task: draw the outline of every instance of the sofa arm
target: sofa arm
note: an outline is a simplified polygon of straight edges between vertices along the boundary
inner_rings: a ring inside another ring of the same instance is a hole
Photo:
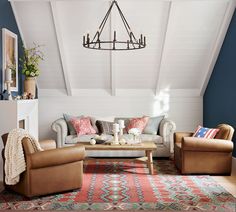
[[[85,148],[82,146],[74,146],[70,147],[67,147],[56,149],[44,151],[37,152],[26,156],[29,157],[27,161],[30,161],[30,165],[26,164],[32,169],[42,168],[47,167],[61,165],[74,162],[80,161],[84,159],[85,157]]]
[[[66,137],[68,134],[68,130],[66,120],[65,122],[64,118],[60,118],[53,122],[51,127],[53,131],[55,131],[57,134],[57,147],[59,147],[59,148],[64,146],[65,141]]]
[[[228,140],[218,139],[209,139],[193,137],[184,137],[182,141],[182,145],[181,146],[183,151],[192,151],[211,152],[232,152],[233,150],[233,142]]]
[[[168,119],[163,119],[160,124],[159,132],[161,137],[162,135],[164,145],[169,146],[170,150],[170,153],[173,153],[174,151],[173,135],[176,128],[176,126],[174,122]]]
[[[175,133],[174,134],[174,143],[181,143],[184,136],[185,137],[190,137],[194,134],[191,132],[177,132]]]

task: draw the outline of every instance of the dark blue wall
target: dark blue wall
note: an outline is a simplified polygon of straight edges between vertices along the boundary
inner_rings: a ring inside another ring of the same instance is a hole
[[[236,11],[235,11],[225,39],[222,48],[215,66],[204,96],[204,125],[209,127],[213,127],[220,123],[227,123],[231,125],[236,129]],[[236,158],[236,132],[233,139],[234,143],[234,150],[233,154]]]
[[[22,43],[20,35],[15,19],[10,3],[9,4],[8,0],[0,0],[0,41],[0,91],[2,91],[2,30],[1,30],[2,28],[6,28],[14,33],[18,35],[18,56],[19,58],[22,57],[23,51],[22,47]],[[19,69],[19,89],[19,94],[21,94],[22,90],[23,81],[20,68]]]

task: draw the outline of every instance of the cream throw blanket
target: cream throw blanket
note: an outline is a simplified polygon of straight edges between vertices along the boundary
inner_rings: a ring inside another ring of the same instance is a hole
[[[20,174],[26,170],[26,165],[22,143],[22,139],[26,137],[30,140],[35,152],[39,151],[43,151],[42,150],[38,141],[30,135],[29,134],[26,130],[22,129],[13,129],[8,135],[7,142],[5,148],[5,183],[8,185],[14,185],[18,183],[20,178]]]

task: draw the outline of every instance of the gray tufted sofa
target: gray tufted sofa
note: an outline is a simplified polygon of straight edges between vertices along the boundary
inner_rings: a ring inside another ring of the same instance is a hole
[[[176,128],[176,126],[174,122],[168,119],[163,119],[160,124],[159,129],[159,135],[141,134],[141,138],[143,142],[148,141],[153,141],[157,145],[157,149],[153,152],[153,156],[160,157],[169,157],[173,151],[173,135]],[[67,124],[63,117],[53,122],[52,126],[52,130],[56,133],[57,137],[57,147],[59,148],[61,147],[73,145],[81,141],[84,141],[89,142],[91,138],[92,138],[96,135],[85,135],[78,137],[76,136],[78,135],[69,135]],[[91,151],[87,154],[90,156],[97,157],[137,157],[142,156],[145,154],[143,152],[139,151],[109,151],[111,152],[106,151],[102,152],[102,151],[97,152],[93,151]]]

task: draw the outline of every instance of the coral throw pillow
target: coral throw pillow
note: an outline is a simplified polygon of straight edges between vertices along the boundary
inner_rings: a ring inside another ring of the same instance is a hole
[[[77,135],[96,134],[96,130],[92,127],[91,122],[89,117],[83,117],[79,119],[72,119],[71,121],[77,133]]]
[[[150,118],[146,117],[141,117],[143,118],[136,118],[130,119],[129,123],[126,129],[127,131],[127,133],[130,129],[135,128],[137,128],[141,131],[139,132],[143,132],[143,131],[145,128],[148,122],[148,119]]]
[[[194,134],[193,133],[193,137],[205,138],[212,139],[214,138],[219,130],[219,129],[210,128],[206,128],[199,125]]]

